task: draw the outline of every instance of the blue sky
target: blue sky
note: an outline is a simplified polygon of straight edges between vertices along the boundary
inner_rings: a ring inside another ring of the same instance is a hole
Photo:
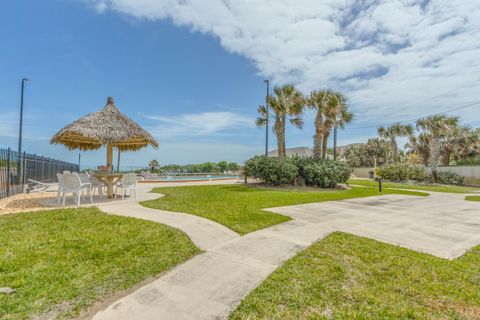
[[[224,160],[241,162],[252,155],[263,152],[264,130],[253,127],[257,106],[263,102],[265,89],[262,79],[269,78],[276,84],[291,82],[306,92],[315,88],[330,87],[344,92],[357,116],[355,123],[340,133],[339,144],[364,141],[375,134],[375,126],[452,109],[480,101],[480,35],[480,5],[475,1],[386,1],[360,1],[340,5],[338,1],[284,0],[257,2],[250,1],[138,0],[45,0],[1,1],[0,9],[0,146],[17,146],[20,80],[23,76],[31,79],[26,88],[24,146],[28,152],[70,160],[76,160],[79,153],[49,144],[49,138],[63,126],[83,115],[103,108],[107,96],[114,96],[119,109],[152,132],[159,140],[160,148],[125,154],[123,164],[141,166],[156,157],[161,163],[189,163]],[[287,146],[311,146],[313,115],[307,111],[304,130],[287,129]],[[480,105],[455,111],[471,126],[480,126]],[[82,152],[83,164],[98,164],[104,162],[104,152]],[[274,147],[274,137],[269,144]]]

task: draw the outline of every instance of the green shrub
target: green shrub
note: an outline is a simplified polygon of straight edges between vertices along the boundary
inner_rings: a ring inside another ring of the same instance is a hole
[[[390,164],[379,167],[376,168],[376,175],[381,177],[386,180],[393,181],[406,181],[408,180],[423,181],[427,176],[425,172],[424,167],[405,163],[397,163],[395,164]]]
[[[437,177],[438,183],[442,184],[453,185],[463,185],[464,183],[464,177],[454,172],[450,171],[446,171],[444,172],[437,172]]]
[[[323,188],[333,188],[339,183],[346,183],[350,177],[352,171],[350,167],[346,164],[341,162],[324,160],[326,161],[319,161],[307,164],[303,169],[304,176],[303,177],[307,185],[320,187]]]
[[[270,185],[284,185],[293,184],[298,174],[297,166],[295,164],[294,160],[290,158],[274,158],[262,156],[257,156],[245,162],[245,172],[247,176],[251,176],[258,179],[263,182]]]
[[[257,156],[245,162],[245,175],[254,177],[267,184],[274,185],[290,185],[303,180],[306,185],[327,188],[333,188],[339,183],[343,183],[347,182],[351,174],[351,168],[346,164],[341,162],[326,160],[319,160],[312,157],[298,157],[278,159],[279,158],[267,158],[263,156]]]

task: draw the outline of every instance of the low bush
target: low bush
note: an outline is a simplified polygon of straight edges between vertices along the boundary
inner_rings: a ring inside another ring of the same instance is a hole
[[[464,183],[464,177],[454,172],[448,171],[444,171],[446,172],[439,172],[437,173],[437,177],[438,183],[442,184],[453,185],[463,185]]]
[[[284,185],[293,184],[298,174],[298,170],[296,164],[291,158],[276,158],[261,156],[257,156],[245,162],[245,175],[254,177],[267,184],[272,185]]]
[[[339,183],[346,183],[350,177],[352,170],[347,164],[335,161],[323,161],[321,162],[316,162],[306,165],[303,170],[304,174],[303,178],[304,178],[307,185],[315,186],[323,188],[333,188]]]
[[[352,170],[347,164],[340,162],[328,160],[319,160],[312,157],[301,157],[285,158],[281,159],[277,158],[267,158],[263,156],[257,156],[245,162],[245,175],[254,177],[267,184],[274,185],[281,185],[304,184],[298,182],[303,180],[306,185],[327,188],[333,188],[339,183],[346,183],[350,177]]]
[[[376,175],[381,177],[386,180],[393,181],[406,181],[410,180],[419,181],[423,181],[427,176],[424,167],[405,163],[398,163],[396,164],[390,164],[379,167],[376,168]]]

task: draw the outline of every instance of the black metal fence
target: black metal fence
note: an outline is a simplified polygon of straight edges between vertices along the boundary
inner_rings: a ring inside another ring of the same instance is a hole
[[[0,199],[19,193],[23,192],[24,186],[33,184],[32,180],[45,183],[54,182],[57,180],[56,174],[66,170],[74,172],[79,172],[79,165],[46,157],[23,153],[19,154],[11,149],[0,149]]]

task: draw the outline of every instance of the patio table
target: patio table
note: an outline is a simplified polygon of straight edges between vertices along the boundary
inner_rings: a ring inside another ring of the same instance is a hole
[[[107,194],[108,198],[113,198],[113,186],[122,178],[124,174],[120,173],[94,173],[93,176],[107,186]]]

